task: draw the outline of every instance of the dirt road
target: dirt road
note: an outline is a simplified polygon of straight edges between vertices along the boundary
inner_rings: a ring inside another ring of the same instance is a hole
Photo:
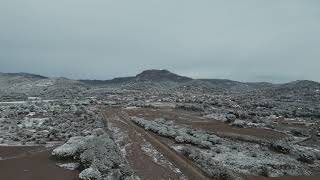
[[[130,119],[128,115],[123,109],[117,108],[106,109],[106,117],[113,117],[107,119],[117,124],[122,126],[126,126],[125,131],[130,134],[132,139],[132,134],[138,134],[152,144],[153,147],[162,154],[171,162],[175,165],[182,171],[182,173],[190,179],[205,180],[209,178],[204,175],[201,170],[194,165],[191,161],[177,153],[177,152],[159,140],[157,136],[148,132],[141,128],[135,125]],[[156,172],[154,175],[158,177],[148,177],[154,179],[174,179],[179,178],[175,175],[171,176],[167,173],[161,174],[160,178]],[[136,160],[140,157],[128,157]],[[136,149],[141,147],[134,147],[135,151]],[[139,155],[137,152],[133,155]],[[153,163],[148,162],[151,166]],[[139,167],[138,170],[139,172]],[[147,170],[149,169],[144,169]],[[156,170],[151,170],[154,171]]]

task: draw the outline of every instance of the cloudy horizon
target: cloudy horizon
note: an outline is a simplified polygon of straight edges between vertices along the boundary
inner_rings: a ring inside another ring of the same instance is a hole
[[[144,0],[128,1],[115,1],[99,0],[93,1],[79,0],[57,1],[33,0],[23,1],[13,0],[2,0],[0,4],[0,72],[24,72],[53,77],[66,77],[74,79],[111,79],[116,77],[133,76],[146,69],[167,69],[177,74],[194,78],[219,78],[246,81],[286,82],[301,79],[320,81],[320,25],[319,21],[320,17],[320,2],[315,0],[306,1],[290,0],[271,1],[267,0],[219,1],[205,0],[197,1],[185,0],[171,1],[167,0],[157,1]]]

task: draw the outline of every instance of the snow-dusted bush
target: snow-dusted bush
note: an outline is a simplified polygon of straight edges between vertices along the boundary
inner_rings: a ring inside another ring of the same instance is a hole
[[[120,166],[120,164],[124,163],[124,160],[120,154],[121,154],[116,145],[106,134],[101,136],[94,138],[87,142],[87,147],[86,149],[80,156],[81,163],[86,167],[93,165],[98,168],[99,172],[105,173],[109,170]]]
[[[190,104],[178,104],[177,106],[176,104],[176,109],[182,109],[188,111],[198,111],[202,112],[204,111],[204,107],[202,105]]]
[[[274,150],[280,153],[287,154],[289,154],[290,153],[292,148],[288,143],[289,142],[283,141],[276,141],[272,143],[271,143],[270,147]]]
[[[102,180],[102,176],[100,172],[95,168],[89,167],[91,168],[88,168],[84,170],[79,174],[79,178],[82,180]]]
[[[111,172],[120,171],[121,179],[133,175],[133,172],[126,162],[116,144],[110,137],[107,133],[102,132],[102,129],[95,131],[96,136],[78,137],[72,137],[68,142],[61,146],[53,150],[52,155],[59,158],[72,158],[80,163],[82,168],[88,168],[83,171],[79,174],[80,179],[89,180],[97,180],[109,176]]]
[[[270,175],[270,171],[268,167],[264,166],[260,167],[259,166],[258,173],[260,176],[269,177]]]
[[[77,136],[78,137],[73,137],[68,140],[65,144],[53,150],[52,155],[56,157],[61,159],[68,158],[72,158],[76,156],[81,153],[84,149],[88,138]]]
[[[243,128],[247,126],[247,123],[243,120],[236,120],[232,123],[231,124],[231,125],[236,127]]]
[[[122,174],[119,169],[115,169],[117,170],[111,170],[108,175],[108,176],[103,179],[104,180],[120,180],[122,175]]]
[[[238,176],[233,172],[223,166],[220,162],[216,161],[209,155],[205,154],[200,151],[196,150],[194,150],[188,147],[183,147],[180,151],[183,155],[194,161],[207,175],[212,178],[226,180],[230,180],[243,179],[239,176]]]
[[[185,141],[185,140],[184,136],[176,136],[175,139],[176,142],[180,143],[184,143]]]
[[[222,140],[221,138],[215,135],[211,134],[210,136],[209,134],[208,141],[211,142],[213,144],[221,144]]]
[[[207,148],[213,147],[212,146],[213,144],[217,144],[221,142],[221,138],[215,135],[208,134],[204,132],[193,131],[189,130],[180,130],[178,134],[180,135],[175,138],[176,142],[181,143],[188,143],[196,145],[200,147]]]
[[[202,141],[204,141],[208,140],[209,135],[205,133],[200,133],[202,132],[198,133],[197,131],[192,131],[191,134],[198,139]]]
[[[302,162],[311,164],[314,163],[315,159],[316,161],[316,155],[314,153],[310,152],[302,151],[298,151],[297,153],[296,151],[297,159],[298,160]]]
[[[212,145],[212,143],[208,141],[207,142],[207,138],[203,138],[203,136],[197,137],[187,134],[186,133],[184,137],[183,135],[181,139],[183,139],[185,143],[188,143],[196,145],[203,148],[210,148]]]
[[[64,164],[60,164],[59,167],[69,170],[75,170],[79,168],[80,164],[78,163],[68,163]]]
[[[203,116],[206,118],[212,119],[224,122],[225,121],[227,120],[225,114],[219,113],[212,113],[214,114],[210,114]]]
[[[166,137],[170,137],[174,138],[176,134],[176,131],[171,127],[167,125],[166,125],[164,121],[159,119],[160,120],[154,121],[148,121],[141,118],[132,118],[132,121],[139,125],[140,126],[144,127],[144,129],[149,130],[153,132],[161,135]]]
[[[162,119],[157,120],[153,121],[144,120],[143,118],[132,118],[132,121],[142,127],[146,130],[148,130],[158,134],[162,136],[169,137],[175,139],[176,142],[181,143],[187,143],[196,145],[203,148],[209,148],[214,144],[220,143],[221,141],[219,137],[200,131],[193,130],[184,128],[179,128],[175,127],[172,123],[167,123]]]
[[[167,130],[167,135],[168,137],[172,137],[172,138],[176,137],[177,133],[178,132],[174,131],[176,130],[171,127],[168,127]]]
[[[93,130],[93,134],[96,136],[99,136],[104,134],[104,132],[103,128],[98,128]]]
[[[227,114],[226,117],[228,123],[231,123],[235,121],[236,120],[236,116],[233,114]]]
[[[212,147],[212,143],[208,141],[201,141],[199,145],[199,146],[204,148],[208,148]]]

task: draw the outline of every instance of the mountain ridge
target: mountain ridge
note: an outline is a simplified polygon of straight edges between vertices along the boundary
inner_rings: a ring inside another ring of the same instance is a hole
[[[209,82],[214,84],[217,83],[222,83],[227,84],[238,83],[259,85],[273,85],[278,86],[283,85],[288,86],[291,84],[295,84],[299,85],[304,84],[304,85],[309,84],[309,85],[314,84],[320,84],[319,82],[310,80],[297,80],[284,83],[280,83],[262,82],[245,82],[232,80],[228,79],[206,78],[194,79],[189,77],[183,76],[173,73],[168,70],[163,69],[159,70],[155,69],[148,69],[150,70],[145,70],[135,76],[119,77],[114,78],[105,80],[89,79],[82,79],[74,80],[89,84],[95,85],[102,84],[125,83],[132,81],[164,81],[185,82],[197,80],[198,81]],[[20,72],[18,73],[6,73],[0,72],[0,76],[20,76],[26,78],[46,79],[51,78],[41,75],[37,74]],[[68,77],[64,79],[69,79]]]

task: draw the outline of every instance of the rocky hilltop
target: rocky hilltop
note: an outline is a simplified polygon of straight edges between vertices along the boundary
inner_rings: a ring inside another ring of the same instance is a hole
[[[166,81],[181,82],[179,83],[190,81],[192,80],[192,78],[181,76],[171,72],[167,70],[159,70],[154,69],[150,70],[146,70],[135,76],[136,80],[141,80],[158,81]]]

